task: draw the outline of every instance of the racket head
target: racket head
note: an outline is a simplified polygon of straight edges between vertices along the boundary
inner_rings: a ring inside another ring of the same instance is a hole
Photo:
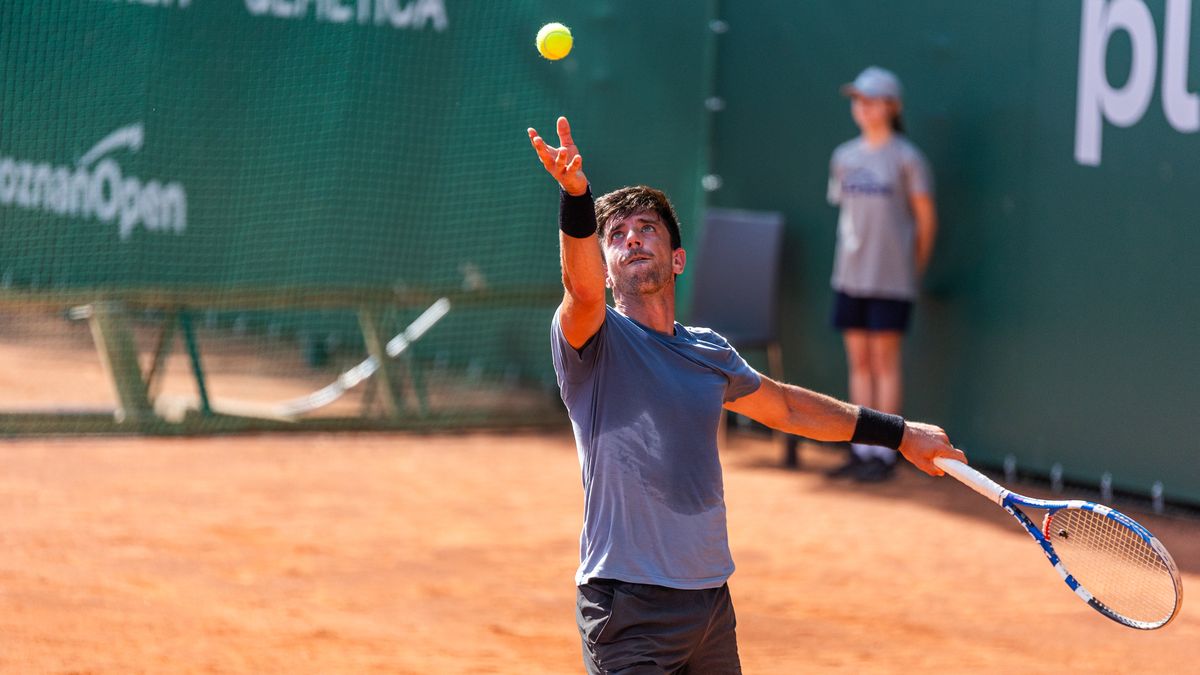
[[[1053,550],[1070,585],[1072,579],[1076,582],[1075,591],[1100,613],[1126,626],[1148,630],[1164,627],[1177,615],[1182,603],[1182,581],[1177,567],[1165,546],[1145,528],[1129,517],[1109,507],[1088,502],[1070,502],[1066,507],[1049,510],[1043,520],[1042,534]]]

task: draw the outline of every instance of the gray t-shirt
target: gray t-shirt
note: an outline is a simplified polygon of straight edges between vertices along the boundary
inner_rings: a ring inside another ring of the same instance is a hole
[[[662,335],[606,306],[606,318],[597,334],[578,352],[564,339],[557,314],[552,323],[552,355],[562,397],[571,419],[582,471],[584,495],[584,519],[576,584],[600,577],[684,589],[716,588],[724,584],[734,569],[728,545],[722,477],[715,436],[724,403],[754,392],[761,380],[724,338],[710,330],[676,325],[674,336]]]
[[[909,200],[913,194],[932,194],[932,183],[927,161],[918,149],[903,136],[896,135],[882,147],[870,148],[861,136],[835,148],[831,161],[828,197],[831,204],[840,206],[837,242],[832,282],[833,288],[852,296],[910,300],[917,296],[915,261],[915,223]]]

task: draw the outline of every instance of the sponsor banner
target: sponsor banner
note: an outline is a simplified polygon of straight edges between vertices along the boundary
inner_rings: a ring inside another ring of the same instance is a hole
[[[444,0],[245,0],[246,9],[254,16],[267,16],[285,19],[311,19],[321,22],[342,24],[351,23],[362,25],[387,26],[398,29],[422,30],[429,28],[439,32],[445,31],[449,25]]]
[[[253,16],[265,16],[286,19],[310,19],[320,22],[340,24],[350,23],[415,30],[432,29],[439,32],[447,30],[448,20],[444,0],[244,0],[245,9]],[[186,9],[192,5],[194,0],[108,0],[115,4],[126,4]]]
[[[142,148],[144,137],[143,124],[136,123],[116,130],[97,143],[72,166],[54,165],[50,162],[10,157],[0,152],[0,208],[20,208],[63,217],[97,221],[115,226],[120,239],[125,242],[139,226],[147,232],[183,234],[187,226],[187,195],[183,185],[176,181],[143,178],[128,174],[110,154],[123,149],[136,153]]]

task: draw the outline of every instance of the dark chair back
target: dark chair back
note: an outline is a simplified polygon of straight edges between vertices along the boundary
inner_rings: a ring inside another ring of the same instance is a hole
[[[711,328],[724,336],[737,348],[764,348],[778,341],[778,283],[784,225],[782,213],[710,208],[706,213],[704,230],[697,257],[691,261],[694,268],[691,325]]]

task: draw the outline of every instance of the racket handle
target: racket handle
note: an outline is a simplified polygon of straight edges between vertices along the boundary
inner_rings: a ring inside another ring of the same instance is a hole
[[[945,457],[935,457],[932,462],[947,473],[985,497],[999,505],[1003,505],[1003,498],[1009,491],[978,471],[957,460]]]

